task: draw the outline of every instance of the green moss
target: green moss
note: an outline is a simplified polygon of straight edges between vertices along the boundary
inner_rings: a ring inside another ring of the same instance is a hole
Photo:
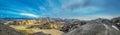
[[[18,30],[21,32],[26,34],[27,35],[32,34],[30,33],[25,30]]]

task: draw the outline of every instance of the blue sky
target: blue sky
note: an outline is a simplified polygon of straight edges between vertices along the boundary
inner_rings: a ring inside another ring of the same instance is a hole
[[[8,18],[6,17],[13,18],[30,18],[28,17],[33,18],[45,17],[60,18],[67,18],[82,19],[88,19],[103,18],[109,18],[107,19],[120,16],[120,0],[0,0],[0,17],[3,18]]]

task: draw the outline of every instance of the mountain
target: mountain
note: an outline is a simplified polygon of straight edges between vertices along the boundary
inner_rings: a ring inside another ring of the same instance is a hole
[[[0,19],[0,35],[26,35],[22,33],[17,31],[14,29],[8,26],[3,24],[3,23],[7,22],[7,21]]]
[[[33,25],[32,23],[33,26],[31,26],[29,27],[32,29],[31,27],[35,28],[34,27],[34,25],[34,24],[39,26],[37,27],[41,29],[42,28],[48,29],[48,28],[52,29],[56,29],[61,31],[65,33],[65,34],[62,35],[76,35],[74,34],[81,35],[90,35],[88,34],[95,35],[104,35],[108,34],[113,35],[118,35],[120,32],[120,17],[115,17],[117,18],[110,19],[106,19],[100,18],[93,20],[86,21],[75,19],[68,19],[54,18],[45,18],[31,19],[27,19],[26,21],[26,19],[14,21],[13,24],[14,22],[16,26],[17,24],[20,25],[26,25],[24,24],[28,25],[28,24],[33,22]],[[13,32],[17,32],[19,34],[24,34],[17,31],[15,31],[14,29],[6,25],[3,24],[2,23],[0,28],[3,29],[9,28],[7,29],[9,30],[14,30]],[[0,19],[1,23],[9,22],[5,20],[3,20],[5,21],[1,20]],[[35,33],[33,34],[38,35],[42,32],[37,32],[39,33]],[[4,25],[4,27],[1,26]]]
[[[90,24],[92,23],[88,23],[80,27],[69,32],[65,34],[62,35],[119,35],[120,33],[120,31],[115,29],[112,27],[106,24],[100,23],[94,23]]]
[[[120,17],[116,17],[118,18],[114,18],[110,20],[108,19],[99,18],[94,20],[86,21],[84,22],[86,23],[78,28],[76,28],[68,32],[63,34],[64,35],[119,35],[120,31]]]
[[[120,30],[120,17],[115,17],[117,18],[114,18],[111,20],[114,24],[115,22],[115,24]]]

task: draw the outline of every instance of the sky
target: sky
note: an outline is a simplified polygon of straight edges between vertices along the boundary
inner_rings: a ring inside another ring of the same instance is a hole
[[[99,18],[105,18],[110,19],[115,17],[119,17],[120,15],[120,0],[0,0],[0,18],[39,18],[44,17],[59,18],[63,18],[76,19],[87,20]]]

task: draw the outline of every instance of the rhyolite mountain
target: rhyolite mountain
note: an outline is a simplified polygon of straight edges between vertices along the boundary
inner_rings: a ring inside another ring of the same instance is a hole
[[[23,33],[19,32],[13,28],[9,27],[9,26],[4,24],[6,21],[7,23],[7,21],[0,19],[0,35],[26,35]]]
[[[67,33],[62,34],[65,35],[119,35],[120,33],[120,17],[117,17],[110,20],[108,19],[103,19],[101,18],[89,21],[86,21],[86,24],[83,25],[78,28],[75,29]]]
[[[103,18],[99,18],[94,20],[84,21],[83,20],[78,20],[78,19],[60,19],[60,18],[46,18],[46,19],[49,19],[49,20],[55,20],[55,22],[66,22],[62,24],[65,24],[66,25],[61,28],[59,30],[64,32],[63,35],[119,35],[120,32],[120,17],[117,17],[112,19],[103,19]],[[16,31],[16,30],[6,25],[3,24],[6,23],[8,21],[4,19],[4,20],[0,19],[0,34],[2,34],[2,35],[8,35],[9,34],[9,35],[25,35],[24,33],[21,33],[21,32]],[[34,19],[34,20],[37,20],[37,19]],[[41,18],[39,18],[40,20]],[[11,21],[12,19],[10,19]],[[39,34],[38,32],[37,34]],[[48,22],[48,23],[50,23]],[[45,19],[45,18],[44,18]]]

